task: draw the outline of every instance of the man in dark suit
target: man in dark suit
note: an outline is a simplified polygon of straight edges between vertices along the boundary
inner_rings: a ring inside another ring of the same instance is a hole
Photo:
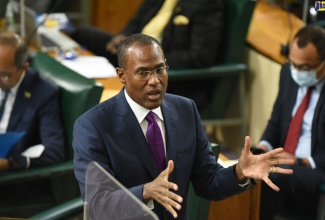
[[[296,213],[305,214],[316,214],[319,191],[319,185],[325,182],[325,111],[324,107],[325,101],[324,79],[325,73],[325,30],[318,26],[309,25],[301,29],[296,35],[290,47],[289,58],[288,62],[284,64],[281,71],[278,96],[274,105],[272,114],[258,147],[266,152],[279,147],[284,147],[285,151],[277,155],[289,159],[293,159],[296,164],[288,166],[280,166],[294,170],[293,175],[288,176],[274,174],[270,174],[269,178],[281,188],[280,192],[275,193],[269,190],[267,186],[262,185],[261,212],[261,220],[270,219],[283,207],[293,207]],[[308,93],[309,88],[311,88],[310,93],[309,102],[305,111],[300,114],[302,121],[299,125],[295,124],[301,104]],[[292,137],[296,137],[295,142]],[[289,147],[293,145],[293,150]],[[292,135],[296,132],[297,135]]]
[[[118,67],[116,54],[118,45],[128,36],[135,33],[143,33],[158,39],[162,46],[168,63],[171,68],[202,68],[209,67],[215,64],[217,60],[219,46],[221,42],[221,38],[223,34],[224,22],[224,6],[222,0],[145,0],[135,15],[120,34],[114,36],[111,34],[91,27],[81,28],[71,35],[71,37],[89,50],[100,56],[105,56],[114,66]],[[188,97],[194,100],[199,110],[202,111],[211,99],[211,86],[212,81],[208,79],[198,79],[196,80],[190,80],[174,82],[169,82],[168,92]]]
[[[116,70],[119,78],[124,87],[118,95],[96,106],[78,118],[75,123],[73,145],[75,174],[80,186],[82,195],[85,200],[85,175],[88,164],[95,161],[127,188],[142,202],[152,208],[160,219],[188,219],[187,212],[187,196],[190,180],[198,195],[210,200],[219,200],[242,192],[252,185],[250,177],[262,179],[274,190],[280,190],[268,178],[268,172],[291,174],[291,170],[281,169],[272,167],[277,164],[292,164],[293,160],[271,160],[270,157],[282,152],[282,148],[274,150],[266,154],[255,156],[249,152],[250,138],[246,136],[244,148],[237,165],[225,168],[218,164],[210,148],[208,139],[204,132],[198,112],[193,101],[186,98],[166,93],[168,78],[168,66],[159,42],[153,38],[142,34],[134,34],[125,39],[118,49],[119,66]],[[147,116],[155,115],[161,140],[159,144],[161,151],[158,157],[150,148],[152,140],[150,134],[152,123]],[[105,209],[99,206],[94,210],[106,210],[110,205],[114,206],[118,204],[117,200],[112,204],[101,202]],[[106,193],[94,194],[98,197],[104,196],[102,202],[109,198],[109,186]],[[89,209],[92,210],[92,200],[88,198]]]
[[[70,36],[75,40],[97,55],[104,56],[115,66],[118,66],[116,54],[118,45],[128,36],[132,34],[146,32],[145,34],[154,37],[160,41],[170,68],[191,68],[208,67],[216,63],[220,43],[224,25],[224,8],[222,0],[145,0],[142,4],[133,18],[128,23],[120,34],[115,35],[90,27],[79,28]],[[170,15],[160,17],[162,8],[167,11],[170,10]],[[158,20],[155,24],[154,18]],[[150,23],[156,28],[151,27]]]
[[[23,41],[17,34],[9,32],[0,32],[0,104],[4,107],[1,113],[0,126],[0,133],[15,131],[24,131],[25,135],[15,144],[9,152],[6,158],[0,158],[0,170],[3,171],[17,169],[25,169],[31,167],[43,166],[60,162],[65,159],[65,140],[61,117],[59,97],[59,89],[55,87],[41,78],[37,71],[30,69],[27,61],[28,55],[27,47]],[[34,153],[22,153],[28,149],[34,149]],[[4,96],[7,96],[5,101]]]

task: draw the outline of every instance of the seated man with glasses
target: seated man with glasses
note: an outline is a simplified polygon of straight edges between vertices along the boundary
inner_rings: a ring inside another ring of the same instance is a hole
[[[10,32],[0,32],[0,134],[11,132],[25,132],[24,136],[13,145],[11,149],[5,157],[0,159],[0,173],[13,170],[20,170],[58,163],[65,159],[65,139],[60,110],[59,91],[57,87],[55,87],[41,78],[38,72],[29,68],[28,59],[28,51],[27,47],[23,41],[17,34]],[[25,212],[17,213],[14,216],[10,208],[19,205],[26,205],[36,195],[47,194],[51,191],[51,186],[47,180],[41,180],[28,183],[18,183],[0,187],[0,216],[14,217],[27,217]]]
[[[63,161],[65,158],[65,142],[64,131],[61,118],[59,95],[59,89],[42,79],[37,71],[30,69],[27,61],[28,57],[28,51],[27,47],[23,41],[17,34],[10,32],[0,32],[0,133],[19,131],[25,132],[24,136],[11,148],[6,158],[0,158],[0,171],[15,170],[21,170],[29,168],[53,164]],[[33,149],[33,153],[29,154],[31,149]],[[29,153],[25,152],[29,148]]]
[[[283,208],[293,208],[294,212],[300,215],[301,219],[310,219],[310,215],[316,215],[319,192],[319,185],[325,182],[325,90],[324,86],[325,70],[325,30],[318,26],[308,25],[299,30],[290,46],[289,57],[289,61],[283,65],[281,72],[278,95],[273,108],[273,112],[257,148],[261,149],[266,152],[280,147],[284,147],[284,152],[278,154],[285,158],[295,160],[295,165],[281,165],[280,167],[293,169],[293,175],[284,175],[270,174],[269,178],[282,189],[279,193],[268,189],[267,185],[262,184],[260,219],[265,220],[272,219]]]

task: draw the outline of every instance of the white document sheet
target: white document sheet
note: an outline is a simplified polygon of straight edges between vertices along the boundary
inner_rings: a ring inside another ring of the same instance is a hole
[[[45,150],[45,146],[41,144],[40,144],[30,147],[23,152],[22,153],[23,156],[30,158],[36,158],[40,157],[44,150]]]
[[[71,69],[88,78],[110,78],[115,77],[117,76],[115,68],[105,57],[95,56],[83,56],[79,55],[76,59],[70,60],[61,60],[61,63]]]

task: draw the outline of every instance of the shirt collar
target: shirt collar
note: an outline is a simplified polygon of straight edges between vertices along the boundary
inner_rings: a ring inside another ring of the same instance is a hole
[[[16,94],[20,85],[22,82],[25,76],[25,71],[24,71],[20,79],[16,85],[10,89],[10,91],[12,94]]]
[[[164,121],[160,106],[157,108],[150,110],[147,109],[143,107],[130,98],[125,89],[124,88],[124,93],[127,101],[135,115],[137,119],[139,124],[144,120],[146,116],[149,112],[150,111],[154,112],[159,118],[162,121]]]
[[[25,71],[24,71],[21,77],[16,85],[11,88],[10,89],[9,95],[10,94],[16,95],[17,92],[19,87],[23,80],[25,76]]]
[[[315,85],[315,88],[318,93],[320,93],[324,85],[325,80],[324,79],[322,80],[318,83]]]

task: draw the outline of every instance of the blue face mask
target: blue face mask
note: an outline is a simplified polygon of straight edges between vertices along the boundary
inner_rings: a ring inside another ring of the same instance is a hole
[[[309,87],[315,85],[319,82],[319,78],[318,80],[316,76],[316,72],[315,70],[305,71],[297,71],[293,65],[290,65],[291,75],[294,81],[300,86],[305,86]]]

